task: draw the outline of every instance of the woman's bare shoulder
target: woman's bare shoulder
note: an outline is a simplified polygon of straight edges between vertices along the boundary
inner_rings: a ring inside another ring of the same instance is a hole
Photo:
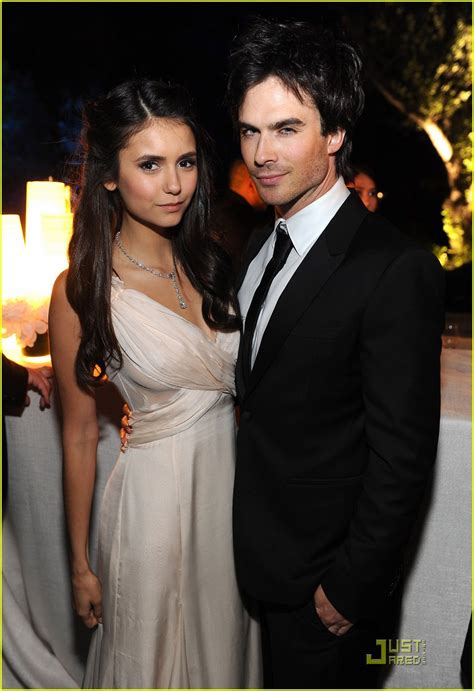
[[[67,276],[68,272],[65,269],[56,279],[52,291],[49,312],[49,317],[50,323],[58,320],[64,325],[66,321],[71,325],[77,325],[78,320],[77,316],[68,299],[66,289]]]
[[[67,280],[68,270],[66,269],[58,275],[53,285],[52,294],[52,298],[58,298],[61,296],[66,296],[66,286]]]

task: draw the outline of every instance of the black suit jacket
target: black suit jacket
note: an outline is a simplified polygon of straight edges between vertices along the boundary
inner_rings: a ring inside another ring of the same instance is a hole
[[[237,386],[241,409],[234,500],[234,539],[237,575],[242,589],[259,600],[296,606],[309,600],[320,582],[333,605],[351,621],[374,615],[395,585],[403,553],[436,452],[440,412],[439,367],[444,311],[444,279],[437,258],[414,245],[385,219],[366,211],[356,194],[350,195],[302,262],[280,298],[266,329],[247,387],[243,382],[240,360],[237,366]],[[247,259],[247,267],[271,231],[271,227],[264,236],[256,237]]]

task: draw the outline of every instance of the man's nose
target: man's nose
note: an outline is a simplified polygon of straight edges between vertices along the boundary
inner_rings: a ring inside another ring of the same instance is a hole
[[[271,140],[271,138],[260,134],[257,144],[254,156],[255,165],[262,166],[266,164],[275,162],[277,158],[276,152]]]

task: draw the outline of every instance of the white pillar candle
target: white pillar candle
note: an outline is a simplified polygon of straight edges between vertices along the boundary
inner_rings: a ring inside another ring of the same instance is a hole
[[[1,223],[2,241],[2,302],[16,298],[24,294],[24,284],[26,268],[26,251],[20,218],[20,216],[11,214],[13,215],[2,215]]]
[[[44,214],[50,215],[63,214],[70,211],[69,199],[70,199],[70,192],[62,182],[44,181],[33,181],[27,183],[26,216],[26,240],[27,252],[32,256],[42,248],[43,244],[43,228],[41,220],[41,216]]]
[[[36,273],[36,279],[34,289],[35,295],[46,298],[50,296],[54,281],[57,277],[68,265],[68,247],[72,232],[73,213],[64,213],[62,214],[41,214],[41,232],[42,244],[40,250],[42,256],[39,269]],[[33,256],[30,260],[34,266],[37,262],[37,258]]]

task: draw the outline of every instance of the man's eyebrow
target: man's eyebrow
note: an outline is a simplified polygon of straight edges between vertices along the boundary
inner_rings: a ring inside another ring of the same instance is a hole
[[[304,126],[305,123],[299,118],[287,118],[276,122],[269,125],[269,129],[273,130],[277,130],[285,127],[294,126]],[[239,128],[245,129],[249,129],[259,131],[259,128],[252,124],[241,121],[239,121]]]
[[[239,124],[239,128],[246,129],[251,129],[257,131],[259,131],[257,127],[243,121],[239,121],[238,126]]]
[[[305,124],[301,119],[297,118],[286,118],[286,119],[270,124],[270,129],[275,130],[290,126],[300,126]]]

